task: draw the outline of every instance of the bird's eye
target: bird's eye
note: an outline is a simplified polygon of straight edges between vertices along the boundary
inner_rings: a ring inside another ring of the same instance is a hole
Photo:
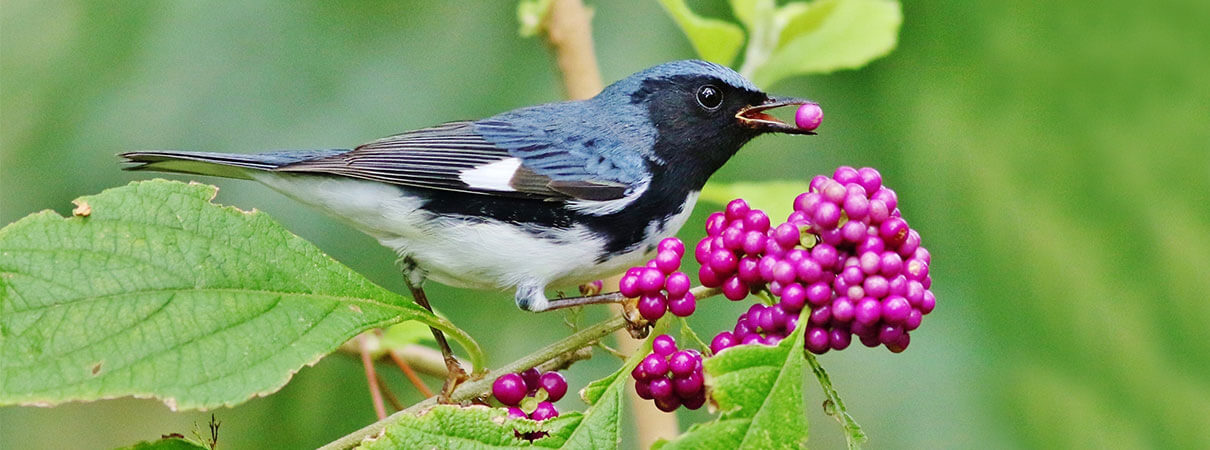
[[[719,89],[712,85],[705,85],[698,88],[696,97],[698,104],[709,110],[716,110],[721,106],[723,99],[722,93]]]

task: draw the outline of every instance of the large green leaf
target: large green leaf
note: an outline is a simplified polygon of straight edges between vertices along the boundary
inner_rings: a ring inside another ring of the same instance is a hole
[[[863,66],[872,60],[887,54],[895,47],[902,18],[900,4],[894,0],[816,0],[804,8],[783,8],[780,19],[786,21],[779,33],[777,49],[754,69],[752,79],[758,86],[769,86],[786,77],[803,74],[822,73]]]
[[[702,59],[724,65],[729,65],[734,61],[740,50],[744,40],[743,30],[735,24],[723,20],[706,18],[696,15],[683,0],[660,0],[661,4],[685,33],[694,49]]]
[[[704,365],[711,396],[721,413],[717,420],[694,425],[674,441],[660,443],[659,448],[796,448],[806,441],[808,434],[808,424],[802,398],[805,363],[802,332],[802,326],[775,347],[752,345],[732,347],[707,360]]]
[[[174,407],[189,409],[231,405],[278,390],[301,367],[314,362],[363,330],[414,319],[449,332],[469,349],[475,362],[482,359],[480,351],[465,333],[400,296],[369,282],[262,214],[211,204],[217,187],[156,180],[135,183],[78,199],[77,215],[65,219],[50,211],[33,214],[0,230],[0,404],[53,404],[124,396],[155,397]]]

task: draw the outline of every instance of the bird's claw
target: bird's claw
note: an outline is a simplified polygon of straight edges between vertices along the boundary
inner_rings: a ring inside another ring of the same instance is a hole
[[[446,361],[447,374],[440,393],[438,394],[437,401],[438,404],[453,404],[452,395],[457,386],[470,378],[457,360],[452,358],[447,358]]]
[[[637,299],[629,298],[621,302],[623,309],[623,317],[627,322],[627,330],[632,337],[636,339],[643,339],[647,337],[650,332],[651,327],[651,323],[640,314],[637,307]]]

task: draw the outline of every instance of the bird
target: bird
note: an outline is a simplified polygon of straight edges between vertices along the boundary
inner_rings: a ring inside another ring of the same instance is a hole
[[[515,289],[515,304],[522,310],[538,312],[587,302],[547,297],[547,287],[578,284],[615,274],[641,262],[661,239],[674,235],[687,220],[707,179],[753,138],[768,133],[811,135],[815,132],[782,121],[765,112],[782,106],[815,104],[807,99],[770,97],[732,69],[699,59],[662,63],[618,80],[592,98],[519,108],[479,120],[456,121],[385,137],[353,148],[241,154],[159,150],[120,153],[127,170],[171,172],[252,180],[340,219],[397,253],[407,284],[417,302],[431,309],[422,284],[429,280],[456,287],[503,290]]]

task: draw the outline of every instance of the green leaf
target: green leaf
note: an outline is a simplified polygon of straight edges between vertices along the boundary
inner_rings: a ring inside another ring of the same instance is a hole
[[[724,206],[733,199],[742,198],[753,208],[763,210],[775,224],[785,220],[793,210],[793,204],[795,197],[809,189],[809,183],[805,181],[779,180],[769,181],[725,183],[708,182],[701,192],[699,199],[717,205]]]
[[[827,399],[825,403],[825,412],[836,419],[841,425],[845,434],[848,449],[859,449],[861,444],[868,439],[861,427],[849,413],[843,401],[833,386],[827,373],[814,356],[808,353],[805,358],[815,374],[820,385]]]
[[[697,15],[690,10],[684,0],[660,0],[661,4],[687,36],[698,55],[705,60],[728,66],[734,61],[740,50],[744,39],[743,29],[734,24],[723,20],[706,18]]]
[[[893,0],[817,0],[804,9],[799,8],[791,9],[783,8],[782,17],[787,22],[780,32],[778,49],[753,71],[753,81],[759,86],[770,86],[784,78],[802,74],[825,73],[841,69],[858,68],[879,57],[886,55],[895,47],[902,18],[900,4]]]
[[[264,214],[211,204],[217,187],[156,180],[135,183],[78,199],[77,215],[65,219],[49,210],[34,214],[0,229],[0,404],[52,404],[127,396],[160,398],[171,407],[189,409],[231,405],[279,390],[301,366],[313,363],[361,331],[412,319],[440,328],[461,342],[478,368],[483,354],[466,334],[403,297],[375,285],[280,226]]]
[[[173,437],[169,438],[165,438],[154,441],[145,441],[126,447],[122,447],[114,450],[210,450],[209,447],[185,438]]]
[[[383,330],[381,338],[381,346],[388,349],[399,349],[412,344],[427,341],[434,341],[434,338],[428,326],[418,322],[409,321],[393,325]]]
[[[567,437],[582,423],[584,416],[577,412],[565,413],[556,418],[541,422],[509,418],[505,409],[478,405],[467,407],[448,405],[439,405],[420,413],[408,420],[400,420],[385,429],[381,437],[365,443],[358,448],[376,449],[433,448],[517,448],[521,447],[560,448],[566,445]],[[543,438],[525,434],[539,432],[547,433]]]
[[[802,330],[806,327],[800,327],[775,347],[752,345],[732,347],[706,360],[705,369],[711,396],[721,412],[720,417],[714,421],[695,425],[673,441],[660,443],[659,448],[774,448],[799,447],[808,438],[808,424],[802,398],[803,393],[804,357]]]
[[[510,448],[530,446],[544,448],[616,448],[620,442],[620,429],[621,411],[629,373],[647,352],[640,349],[616,372],[602,379],[592,382],[581,391],[581,397],[591,405],[586,412],[564,412],[559,417],[542,422],[509,419],[504,408],[436,406],[408,419],[394,421],[384,429],[381,438],[365,443],[362,447],[373,449],[404,448]],[[546,432],[541,438],[531,433]]]
[[[773,10],[776,3],[772,0],[730,0],[729,2],[734,16],[747,28],[749,32],[753,31],[759,21],[758,17],[760,11]]]
[[[541,30],[551,4],[553,0],[521,0],[517,7],[517,13],[519,24],[519,34],[523,37],[531,37],[537,34]]]

